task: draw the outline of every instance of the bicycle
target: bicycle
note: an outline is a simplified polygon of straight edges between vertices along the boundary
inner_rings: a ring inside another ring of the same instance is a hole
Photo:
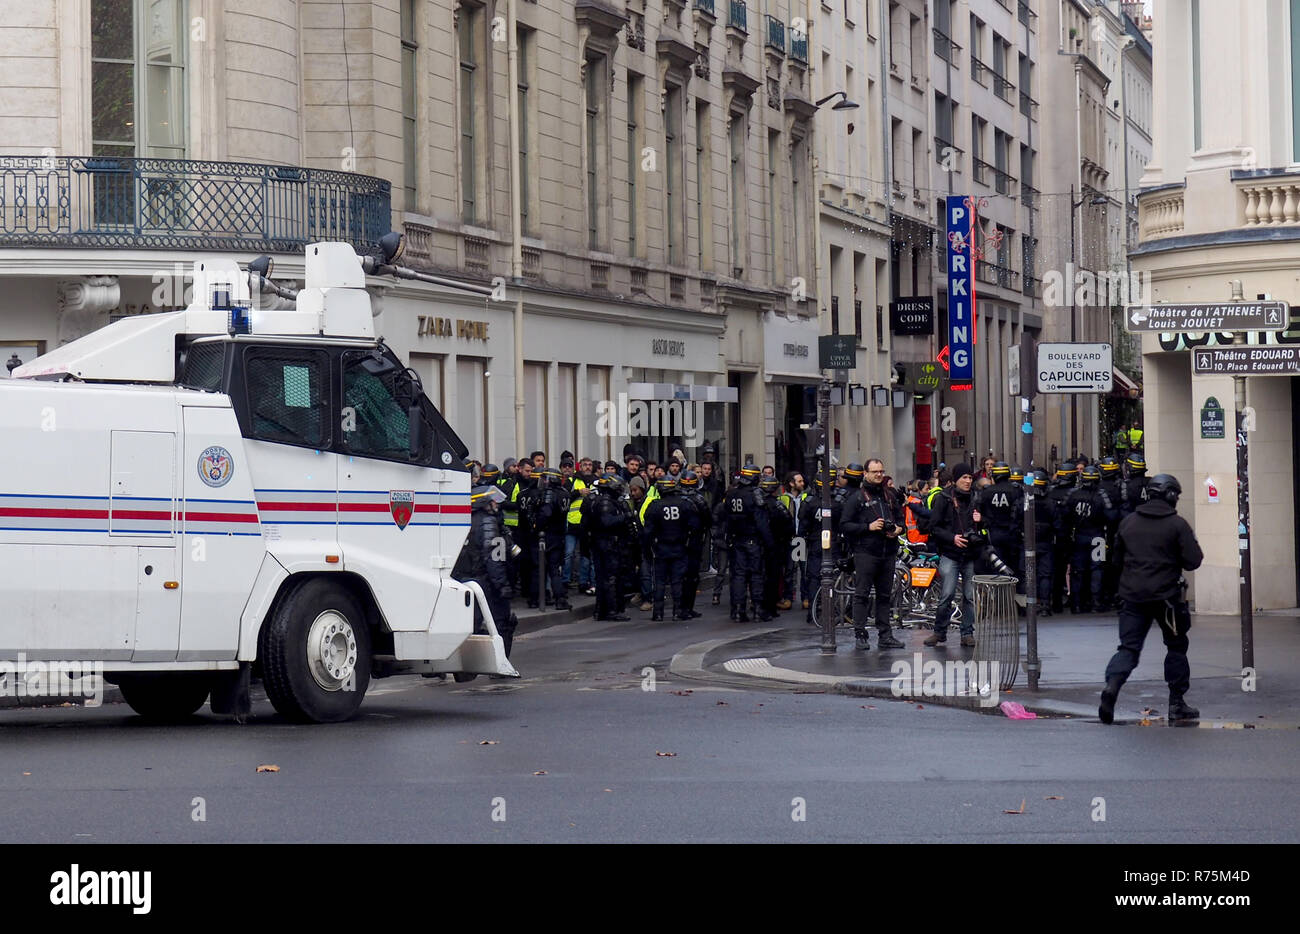
[[[837,567],[831,588],[831,607],[837,628],[855,628],[853,617],[853,603],[856,592],[855,573],[850,565],[846,567]],[[902,612],[903,588],[896,568],[895,582],[891,595],[891,621],[900,626],[903,620]],[[819,588],[813,595],[810,605],[811,624],[821,627],[820,604],[821,592]],[[876,593],[873,592],[868,599],[868,619],[875,619]]]

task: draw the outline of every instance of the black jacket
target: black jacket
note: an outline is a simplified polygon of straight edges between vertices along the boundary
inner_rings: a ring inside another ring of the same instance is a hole
[[[453,569],[452,578],[461,581],[475,580],[489,593],[501,594],[507,586],[506,557],[509,552],[509,541],[499,513],[483,508],[474,508],[471,514],[470,532]]]
[[[872,490],[869,485],[863,484],[861,488],[847,498],[840,516],[839,528],[853,553],[867,553],[882,557],[894,554],[898,547],[898,537],[888,537],[884,530],[872,531],[869,527],[878,518],[901,528],[903,524],[903,516],[897,497],[882,486]]]
[[[1135,512],[1121,520],[1117,534],[1113,556],[1120,568],[1119,597],[1136,603],[1180,598],[1179,580],[1183,571],[1195,570],[1202,563],[1203,553],[1189,524],[1165,500],[1151,500],[1137,508]]]
[[[975,510],[976,493],[973,489],[968,493],[963,493],[954,488],[945,491],[935,499],[931,509],[930,532],[930,543],[939,555],[960,561],[977,558],[984,540],[974,528],[972,514]],[[957,535],[965,537],[968,543],[966,548],[960,548],[954,543]]]

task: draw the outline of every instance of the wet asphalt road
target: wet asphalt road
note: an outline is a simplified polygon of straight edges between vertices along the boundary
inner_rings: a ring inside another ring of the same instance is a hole
[[[328,726],[287,725],[259,695],[250,722],[240,725],[203,714],[182,727],[145,726],[124,706],[0,711],[0,824],[13,842],[419,842],[442,841],[588,842],[823,841],[864,842],[1297,842],[1300,730],[1229,731],[1100,726],[1083,720],[1014,721],[929,705],[775,689],[721,674],[713,683],[671,677],[667,662],[685,646],[742,632],[714,612],[689,624],[656,624],[635,611],[631,624],[577,623],[520,638],[513,657],[523,681],[458,684],[411,678],[376,681],[356,721]],[[785,626],[802,639],[802,613],[785,614]]]

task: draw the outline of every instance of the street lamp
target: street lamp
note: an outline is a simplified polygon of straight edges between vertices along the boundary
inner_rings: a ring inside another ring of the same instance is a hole
[[[821,504],[821,540],[822,556],[818,599],[821,615],[822,633],[821,650],[823,655],[834,655],[836,651],[835,623],[830,606],[834,569],[831,558],[831,487],[830,472],[834,435],[830,417],[832,388],[830,378],[823,373],[822,384],[818,393],[819,421],[824,431]],[[815,144],[813,148],[814,236],[814,270],[819,312],[823,297],[830,293],[822,290],[822,243],[820,219],[821,187],[820,159]],[[835,98],[839,98],[831,110],[841,111],[856,109],[859,105],[849,99],[846,91],[838,90],[816,101],[814,106],[819,109]]]
[[[1071,220],[1071,267],[1077,271],[1076,213],[1078,208],[1087,203],[1091,205],[1101,205],[1108,204],[1108,199],[1100,194],[1089,198],[1082,198],[1076,202],[1073,197],[1074,189],[1071,185],[1070,192]],[[1071,394],[1071,443],[1072,455],[1077,458],[1079,453],[1078,438],[1078,394]],[[1071,322],[1071,342],[1077,342],[1077,307],[1075,301],[1074,283],[1072,279],[1068,284],[1070,292]]]

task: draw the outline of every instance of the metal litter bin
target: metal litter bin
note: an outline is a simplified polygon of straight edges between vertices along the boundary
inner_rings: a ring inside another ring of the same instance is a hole
[[[1020,663],[1020,628],[1016,602],[1017,578],[1003,575],[977,575],[973,578],[975,591],[975,611],[974,632],[976,644],[972,659],[977,662],[998,663],[999,690],[1007,690],[1013,687],[1017,677]]]

